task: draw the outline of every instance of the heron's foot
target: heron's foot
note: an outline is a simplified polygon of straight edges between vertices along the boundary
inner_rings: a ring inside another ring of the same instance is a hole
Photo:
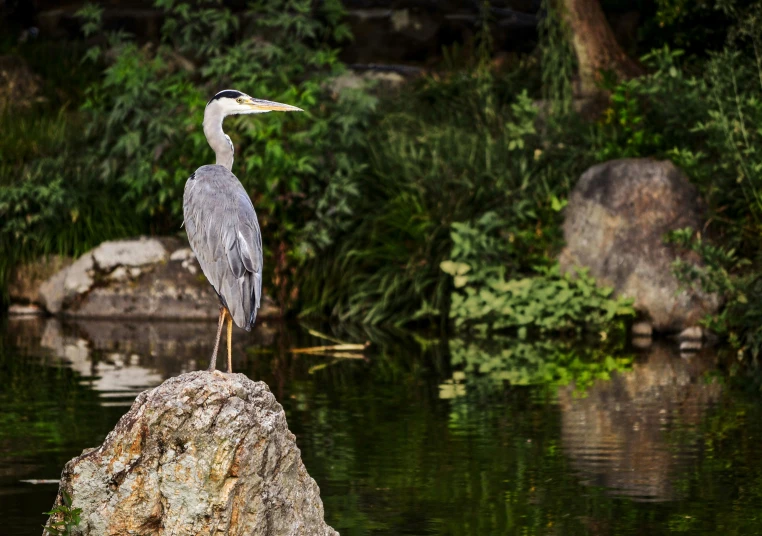
[[[213,372],[211,373],[222,378],[225,378],[225,373],[221,372],[223,371],[217,370],[216,369],[210,372]]]

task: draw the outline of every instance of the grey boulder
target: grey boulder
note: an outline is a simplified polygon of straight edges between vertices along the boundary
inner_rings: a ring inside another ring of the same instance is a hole
[[[167,260],[169,254],[161,242],[156,239],[144,239],[135,240],[125,240],[105,242],[92,251],[92,256],[94,261],[101,270],[110,271],[119,266],[126,267],[137,267],[160,262]]]
[[[318,486],[305,469],[293,435],[288,429],[283,409],[263,382],[254,382],[243,375],[202,372],[192,372],[168,380],[158,387],[141,393],[100,447],[87,450],[66,464],[55,504],[61,504],[63,491],[73,498],[73,507],[82,509],[81,522],[71,534],[96,536],[141,534],[176,535],[223,534],[233,536],[329,536],[339,534],[326,524]]]
[[[687,288],[678,281],[671,268],[680,255],[676,248],[664,242],[665,233],[687,227],[701,230],[703,223],[702,204],[696,189],[672,162],[647,159],[626,159],[611,161],[591,167],[581,177],[570,196],[563,227],[566,246],[559,258],[562,270],[572,272],[580,267],[587,268],[601,284],[614,288],[616,295],[633,298],[636,309],[648,317],[657,332],[675,332],[697,324],[705,315],[715,313],[722,303],[718,296]],[[700,263],[698,258],[685,254],[683,260]]]
[[[55,273],[39,284],[37,300],[33,299],[34,291],[26,288],[34,285],[34,279],[27,283],[21,275],[17,279],[24,282],[25,302],[40,303],[48,312],[76,318],[183,319],[217,319],[219,302],[213,290],[203,275],[193,253],[182,240],[172,237],[143,238],[105,242]],[[264,296],[258,318],[280,316],[280,312],[269,298]],[[32,265],[22,268],[37,273]]]

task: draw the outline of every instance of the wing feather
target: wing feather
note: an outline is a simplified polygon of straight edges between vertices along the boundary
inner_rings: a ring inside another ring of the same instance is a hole
[[[262,272],[262,254],[261,235],[255,211],[249,197],[236,177],[224,167],[215,165],[199,168],[186,183],[184,198],[184,211],[185,225],[190,244],[204,273],[238,326],[248,330],[255,321],[261,298]]]

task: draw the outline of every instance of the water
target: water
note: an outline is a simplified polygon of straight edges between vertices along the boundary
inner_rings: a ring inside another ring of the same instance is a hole
[[[289,348],[326,343],[297,326],[261,325],[249,336],[236,331],[235,366],[250,377],[266,381],[283,405],[308,470],[320,486],[328,523],[345,535],[660,534],[762,534],[762,399],[755,379],[724,366],[712,351],[683,358],[668,343],[620,360],[594,354],[594,360],[545,342],[532,344],[493,341],[488,349],[455,341],[425,341],[422,345],[399,335],[377,335],[364,360],[291,354]],[[174,375],[206,366],[214,323],[162,323],[80,322],[64,326],[55,320],[10,320],[0,322],[0,535],[39,535],[57,489],[56,485],[23,483],[27,479],[57,479],[65,462],[87,447],[97,446],[140,391]],[[343,333],[342,337],[362,342],[365,333]]]

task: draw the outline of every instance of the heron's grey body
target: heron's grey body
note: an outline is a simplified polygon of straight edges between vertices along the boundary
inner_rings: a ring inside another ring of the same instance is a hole
[[[260,229],[253,204],[240,182],[230,170],[220,165],[207,165],[198,169],[186,182],[184,197],[184,219],[189,242],[205,275],[215,290],[223,306],[228,310],[236,325],[249,331],[254,323],[260,305],[263,261]]]
[[[236,90],[225,90],[216,94],[206,106],[203,124],[204,133],[216,156],[216,165],[201,166],[186,182],[183,201],[184,222],[190,245],[198,260],[203,272],[219,297],[221,304],[217,336],[209,370],[214,370],[223,323],[228,318],[227,342],[228,356],[228,372],[232,372],[231,339],[232,322],[249,332],[255,321],[261,298],[263,260],[261,234],[255,210],[247,192],[232,172],[234,149],[232,142],[222,129],[223,120],[227,115],[262,113],[270,111],[302,111],[296,107],[252,98]]]

